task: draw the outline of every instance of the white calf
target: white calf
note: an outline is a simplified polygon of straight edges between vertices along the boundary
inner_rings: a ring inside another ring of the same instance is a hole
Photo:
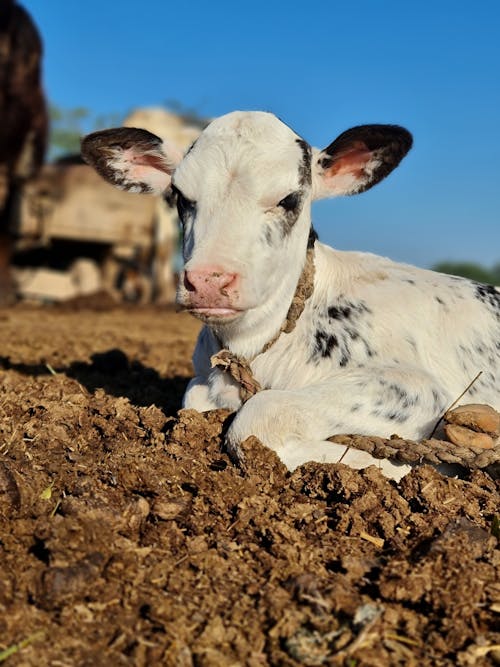
[[[205,322],[193,356],[195,374],[184,397],[184,405],[201,411],[221,407],[238,411],[226,437],[230,450],[237,458],[241,441],[252,434],[275,450],[291,470],[307,460],[342,461],[357,469],[378,462],[368,454],[324,441],[334,433],[393,434],[415,439],[428,436],[437,419],[480,370],[484,371],[466,398],[500,407],[500,292],[492,287],[400,264],[369,254],[337,251],[316,241],[311,229],[311,199],[362,192],[377,183],[395,168],[412,145],[411,135],[401,127],[386,125],[359,126],[343,133],[322,152],[312,148],[272,114],[258,112],[235,112],[213,121],[183,158],[163,152],[161,140],[145,131],[123,128],[94,133],[83,141],[83,155],[107,180],[129,191],[158,192],[173,188],[184,229],[184,268],[177,296],[178,303]],[[263,390],[242,405],[238,386],[229,375],[211,366],[210,358],[223,347],[250,361],[253,373]],[[304,267],[307,247],[312,248],[315,274],[312,292],[292,331],[275,339],[286,317]],[[398,478],[409,468],[384,461],[383,470],[391,476]]]

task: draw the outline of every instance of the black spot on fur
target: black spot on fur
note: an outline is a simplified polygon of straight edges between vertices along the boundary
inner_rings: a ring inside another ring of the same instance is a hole
[[[388,393],[391,399],[398,403],[402,408],[409,408],[414,407],[418,404],[420,400],[418,394],[410,394],[404,389],[395,383],[391,383],[388,387]]]
[[[274,243],[274,239],[273,228],[269,225],[264,228],[264,238],[267,245],[272,246]]]
[[[184,156],[185,157],[191,153],[191,152],[194,148],[197,142],[197,138],[190,146],[186,152]]]
[[[327,358],[330,357],[334,348],[338,347],[338,340],[336,336],[327,332],[322,330],[318,330],[315,334],[315,354],[323,358]]]
[[[375,409],[370,415],[399,423],[404,423],[410,418],[415,408],[420,403],[420,396],[416,393],[411,393],[406,389],[396,383],[381,379],[378,384],[382,387],[379,400],[375,404]]]
[[[480,300],[484,304],[488,305],[498,311],[500,311],[500,291],[492,285],[481,284],[479,283],[475,283],[476,285],[475,294],[476,298]]]
[[[433,413],[438,414],[443,411],[444,408],[443,401],[439,393],[434,389],[432,390],[433,406]]]
[[[315,242],[318,238],[318,235],[312,225],[309,232],[309,233],[307,245],[307,249],[310,249],[314,247]]]
[[[282,214],[280,217],[282,236],[285,237],[289,235],[301,213],[304,195],[303,191],[298,191],[293,193],[292,193],[286,197],[278,204],[282,209]]]
[[[345,347],[339,362],[340,367],[344,367],[348,364],[350,359],[349,348]]]
[[[363,313],[371,313],[370,309],[363,302],[339,301],[338,303],[328,308],[327,312],[328,318],[339,320],[348,320],[357,316]]]
[[[328,316],[332,319],[349,319],[351,312],[351,308],[348,306],[333,306],[328,309]]]
[[[367,330],[371,328],[370,322],[365,319],[371,311],[362,301],[349,301],[340,296],[336,303],[327,308],[326,312],[317,314],[315,323],[316,333],[311,352],[310,361],[317,364],[321,359],[332,358],[340,367],[344,368],[355,359],[357,366],[367,358],[375,356],[376,352],[371,348]],[[327,341],[335,341],[335,345],[327,345]]]
[[[371,416],[386,419],[384,420],[394,421],[401,424],[407,421],[410,415],[409,414],[395,411],[375,410],[371,412]]]
[[[377,352],[373,350],[365,339],[364,338],[362,342],[363,342],[367,356],[370,357],[377,356]]]
[[[302,186],[310,186],[312,178],[311,167],[312,150],[309,144],[305,140],[301,139],[297,139],[296,142],[302,150],[302,158],[299,164],[299,184]]]

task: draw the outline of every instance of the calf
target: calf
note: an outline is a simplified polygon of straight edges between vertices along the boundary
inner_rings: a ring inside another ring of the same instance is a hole
[[[237,459],[241,442],[251,434],[276,451],[291,470],[307,460],[339,461],[359,469],[376,462],[369,454],[325,441],[334,433],[356,433],[388,436],[395,432],[408,439],[428,437],[436,421],[479,371],[484,372],[468,393],[476,401],[500,407],[500,292],[489,286],[401,264],[371,254],[337,251],[316,241],[311,225],[311,201],[329,196],[357,194],[372,187],[396,167],[412,145],[411,135],[403,128],[390,125],[365,125],[348,130],[322,151],[313,148],[272,114],[257,112],[234,112],[212,122],[183,157],[163,146],[159,138],[142,130],[121,128],[95,133],[83,140],[83,157],[114,185],[133,192],[160,192],[173,189],[183,227],[184,266],[177,295],[178,304],[205,322],[193,356],[195,375],[184,396],[184,406],[202,411],[225,407],[237,412],[227,435],[228,448]],[[231,376],[211,364],[214,355],[224,348],[247,361],[262,390],[243,404],[240,388]],[[384,460],[382,470],[396,479],[409,468]],[[292,312],[298,289],[308,282],[301,314]],[[290,318],[292,326],[281,327]]]

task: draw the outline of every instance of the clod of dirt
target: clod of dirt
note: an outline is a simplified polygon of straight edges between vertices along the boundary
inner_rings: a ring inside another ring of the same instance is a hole
[[[471,447],[476,447],[484,449],[492,449],[496,443],[491,436],[486,433],[477,432],[466,427],[455,424],[446,424],[444,428],[447,439],[455,445]]]
[[[0,461],[0,516],[2,515],[8,517],[13,516],[20,506],[21,502],[21,498],[14,474],[5,462]]]
[[[478,432],[487,433],[494,437],[500,436],[500,414],[490,406],[483,404],[469,404],[460,406],[447,412],[444,417],[446,423],[466,427]]]
[[[484,449],[490,449],[494,447],[498,440],[500,433],[500,414],[490,406],[482,404],[471,404],[460,406],[447,412],[444,417],[445,424],[444,429],[447,438],[453,443],[460,446],[472,447],[476,447]]]
[[[64,604],[68,604],[74,599],[78,599],[87,588],[92,587],[95,580],[101,573],[105,558],[101,553],[92,553],[73,565],[62,567],[49,567],[42,572],[37,599],[40,607],[47,609],[59,608]]]

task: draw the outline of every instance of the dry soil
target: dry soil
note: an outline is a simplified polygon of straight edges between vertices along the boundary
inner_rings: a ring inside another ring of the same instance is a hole
[[[191,370],[190,355],[198,329],[196,321],[167,310],[76,304],[62,308],[18,307],[0,312],[0,662],[18,666],[90,667],[163,665],[185,667],[337,665],[357,667],[500,664],[500,483],[481,471],[468,474],[464,480],[444,478],[428,465],[412,472],[398,484],[384,479],[375,466],[359,473],[344,466],[310,463],[289,474],[273,453],[254,440],[247,442],[246,467],[238,469],[224,453],[221,436],[228,413],[177,412]]]

